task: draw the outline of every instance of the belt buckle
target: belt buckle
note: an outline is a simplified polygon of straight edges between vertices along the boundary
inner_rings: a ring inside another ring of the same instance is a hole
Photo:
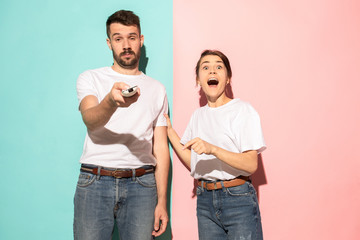
[[[115,178],[122,178],[122,176],[121,176],[124,171],[122,170],[115,170],[113,171],[112,172],[112,176]]]

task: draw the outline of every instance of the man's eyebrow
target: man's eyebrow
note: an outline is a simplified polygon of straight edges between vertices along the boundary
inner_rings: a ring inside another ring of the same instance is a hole
[[[139,35],[135,32],[127,34],[130,36],[137,36]],[[123,35],[121,33],[115,32],[117,33],[113,33],[112,36],[113,37],[119,35]]]
[[[112,36],[113,37],[117,35],[120,35],[120,33],[113,33]]]

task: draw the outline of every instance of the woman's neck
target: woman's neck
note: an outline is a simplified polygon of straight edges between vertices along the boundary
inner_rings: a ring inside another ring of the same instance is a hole
[[[218,97],[218,98],[213,100],[208,98],[207,97],[208,106],[214,108],[219,107],[223,105],[224,105],[232,100],[232,99],[228,97],[224,94]]]

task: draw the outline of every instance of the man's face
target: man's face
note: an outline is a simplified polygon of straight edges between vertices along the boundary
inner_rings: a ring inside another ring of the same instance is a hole
[[[118,23],[112,23],[110,26],[110,35],[108,40],[107,38],[107,43],[110,49],[112,50],[114,59],[114,64],[122,68],[127,69],[133,69],[138,68],[139,59],[140,59],[141,50],[140,50],[143,44],[143,35],[140,35],[137,26],[126,26],[122,24]]]

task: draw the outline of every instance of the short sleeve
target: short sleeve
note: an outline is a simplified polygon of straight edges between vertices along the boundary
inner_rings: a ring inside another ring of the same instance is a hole
[[[193,116],[192,116],[188,124],[180,141],[180,143],[184,145],[192,139],[193,139],[192,130],[192,128]]]
[[[78,79],[77,80],[77,86],[76,84],[77,90],[77,94],[79,105],[83,99],[84,98],[89,95],[93,95],[99,98],[97,89],[96,89],[94,84],[93,79],[90,72],[88,71],[79,75]]]
[[[260,153],[266,149],[266,145],[264,139],[259,115],[258,114],[252,107],[250,107],[250,111],[246,114],[240,117],[239,116],[240,129],[238,132],[238,138],[240,141],[240,151],[243,152],[251,150],[257,150],[259,154]]]
[[[161,99],[162,101],[159,113],[153,124],[154,124],[155,127],[160,126],[167,126],[167,122],[165,117],[164,114],[165,113],[169,114],[168,113],[168,103],[167,96],[164,89],[164,91],[163,98]]]

